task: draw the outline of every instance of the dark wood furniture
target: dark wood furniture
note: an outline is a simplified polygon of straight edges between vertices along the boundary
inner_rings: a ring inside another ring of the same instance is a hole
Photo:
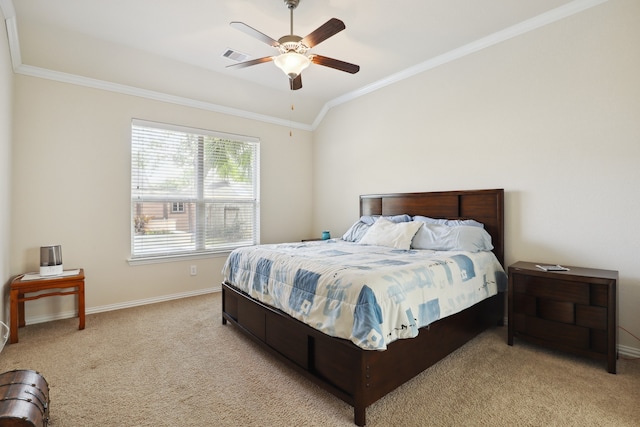
[[[79,269],[79,274],[70,276],[63,276],[30,280],[23,280],[25,275],[21,275],[12,280],[10,287],[10,343],[18,343],[18,328],[25,326],[25,311],[24,302],[51,296],[77,295],[78,306],[79,328],[81,330],[85,328],[85,277],[83,269]],[[46,290],[47,292],[39,293]],[[26,294],[34,294],[29,296]]]
[[[501,323],[504,317],[504,293],[499,294],[455,315],[447,317],[421,329],[416,338],[393,341],[385,351],[364,350],[347,340],[331,337],[312,328],[280,311],[255,300],[227,283],[222,283],[222,323],[231,322],[276,356],[323,388],[354,407],[354,422],[361,427],[366,424],[366,408],[379,399],[417,375],[463,345],[488,327]],[[368,195],[360,196],[360,215],[394,215],[399,214],[420,215],[442,218],[472,218],[484,223],[492,238],[495,254],[503,265],[504,250],[503,189],[488,190]]]
[[[40,373],[32,370],[14,370],[0,374],[0,426],[7,427],[47,427],[49,420],[50,391],[48,383]]]
[[[535,266],[542,263],[518,262],[508,267],[509,280],[508,299],[508,344],[513,345],[514,337],[525,339],[533,343],[583,356],[606,361],[608,372],[616,374],[617,344],[617,289],[618,272],[614,271],[568,266],[569,271],[544,271]]]

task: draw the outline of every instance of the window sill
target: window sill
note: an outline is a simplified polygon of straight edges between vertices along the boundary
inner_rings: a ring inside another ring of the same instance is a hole
[[[214,258],[227,257],[231,251],[228,251],[199,253],[194,253],[182,255],[170,255],[164,256],[142,257],[131,258],[127,259],[128,264],[132,266],[141,265],[165,263],[199,259]]]

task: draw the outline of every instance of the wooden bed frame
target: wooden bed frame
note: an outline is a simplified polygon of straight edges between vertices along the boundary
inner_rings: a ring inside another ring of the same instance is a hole
[[[448,355],[489,327],[501,324],[504,317],[504,293],[499,294],[455,315],[447,317],[421,329],[416,338],[393,341],[385,351],[364,350],[347,340],[331,337],[314,329],[278,310],[255,300],[227,283],[222,283],[222,323],[231,322],[272,353],[312,381],[354,407],[354,422],[359,426],[365,426],[367,407]],[[503,189],[417,193],[399,193],[360,196],[360,215],[393,215],[400,214],[421,215],[439,218],[471,218],[483,223],[491,236],[497,258],[504,267],[504,221],[503,217],[504,193]]]

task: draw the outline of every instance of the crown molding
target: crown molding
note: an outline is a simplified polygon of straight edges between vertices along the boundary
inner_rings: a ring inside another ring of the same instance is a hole
[[[3,15],[5,19],[5,20],[12,17],[15,17],[15,8],[14,8],[12,0],[0,0],[0,13],[1,11]]]
[[[424,72],[505,41],[576,14],[606,2],[610,0],[576,0],[559,7],[470,43],[430,59],[400,72],[396,73],[351,92],[345,94],[326,103],[313,123],[312,128],[316,129],[330,109],[341,104],[351,101],[360,97]]]
[[[5,19],[6,28],[10,54],[12,65],[14,71],[21,63],[21,55],[16,20],[15,9],[11,0],[0,0],[0,9]]]
[[[313,130],[310,125],[269,116],[198,100],[135,87],[63,72],[23,64],[14,69],[15,73],[28,76],[35,77],[92,88],[164,102],[235,116],[282,126],[309,131]]]
[[[604,3],[610,0],[576,0],[490,35],[423,62],[329,101],[325,104],[311,125],[287,120],[197,100],[91,78],[22,64],[15,12],[12,0],[0,0],[0,9],[5,17],[12,65],[15,73],[115,92],[181,105],[240,117],[313,132],[320,124],[330,109],[411,77],[531,31],[571,16]]]

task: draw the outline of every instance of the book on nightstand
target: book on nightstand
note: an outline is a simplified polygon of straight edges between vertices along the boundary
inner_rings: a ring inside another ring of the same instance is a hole
[[[569,271],[569,268],[564,267],[559,265],[536,265],[536,267],[542,270],[547,271]]]

